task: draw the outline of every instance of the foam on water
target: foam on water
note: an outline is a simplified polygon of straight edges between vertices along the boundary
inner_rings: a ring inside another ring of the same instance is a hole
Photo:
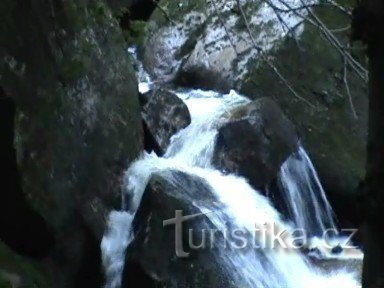
[[[232,109],[251,101],[233,91],[225,95],[210,91],[192,90],[176,93],[186,103],[191,114],[192,123],[171,138],[171,142],[163,158],[158,157],[155,153],[144,153],[141,158],[131,165],[125,175],[125,193],[123,198],[124,208],[130,212],[112,212],[109,217],[109,224],[101,245],[104,265],[107,281],[106,288],[118,288],[121,284],[121,275],[124,265],[125,251],[132,239],[131,224],[147,184],[153,173],[165,170],[177,170],[201,177],[211,186],[211,191],[222,209],[206,215],[219,230],[225,230],[228,220],[232,226],[244,229],[251,234],[256,225],[275,224],[279,229],[288,230],[294,228],[283,222],[279,214],[271,204],[268,199],[252,188],[244,178],[233,175],[224,175],[211,166],[214,145],[218,129],[228,117]],[[341,270],[328,275],[321,273],[315,268],[310,266],[300,252],[294,249],[260,249],[258,250],[236,251],[220,250],[218,254],[219,261],[236,283],[244,283],[243,287],[274,288],[355,288],[360,287],[354,276]],[[279,179],[286,193],[294,221],[297,226],[321,229],[334,226],[332,211],[330,207],[312,164],[304,150],[301,147],[297,154],[292,156],[282,167]],[[204,213],[212,211],[213,207],[210,202],[196,207]],[[308,202],[314,207],[314,218],[306,211]],[[262,238],[257,238],[259,245],[266,241]],[[304,194],[305,202],[299,199]]]
[[[284,192],[283,194],[290,214],[292,219],[298,228],[304,229],[312,235],[317,235],[321,236],[326,229],[337,229],[333,218],[334,216],[332,209],[328,201],[324,190],[312,163],[304,149],[300,147],[298,152],[290,156],[281,167],[278,179],[281,187]]]
[[[132,240],[131,225],[134,215],[127,212],[112,211],[109,215],[107,229],[101,242],[102,260],[106,278],[106,287],[111,288],[119,288],[121,285],[121,276],[123,271],[125,259],[125,252],[127,247]]]

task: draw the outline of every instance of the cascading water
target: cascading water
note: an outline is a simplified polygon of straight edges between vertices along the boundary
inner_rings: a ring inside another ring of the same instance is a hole
[[[303,229],[313,236],[317,235],[321,236],[326,229],[337,229],[333,217],[333,211],[327,199],[315,169],[305,150],[301,146],[298,151],[289,157],[282,166],[279,173],[278,178],[279,185],[283,191],[283,196],[291,218],[297,227]]]
[[[177,170],[201,177],[209,184],[220,209],[207,202],[196,207],[203,213],[215,211],[206,215],[218,230],[224,231],[229,223],[246,231],[248,235],[253,235],[255,226],[262,226],[267,223],[289,232],[293,227],[281,220],[279,214],[265,197],[251,187],[243,178],[232,175],[224,175],[214,169],[211,163],[217,130],[226,118],[226,114],[235,107],[249,102],[249,100],[233,91],[225,95],[209,91],[194,90],[176,93],[186,104],[190,110],[192,121],[188,127],[173,136],[165,156],[161,158],[154,154],[145,154],[126,171],[126,193],[123,203],[128,203],[127,212],[112,212],[109,218],[109,226],[105,234],[101,245],[107,280],[106,288],[120,288],[122,270],[124,266],[125,250],[132,239],[130,226],[146,186],[152,174],[159,171]],[[255,240],[263,249],[241,251],[235,250],[220,250],[217,256],[222,267],[235,283],[241,283],[241,287],[274,288],[330,288],[341,287],[345,288],[360,287],[352,275],[343,272],[327,275],[321,273],[309,265],[306,259],[296,249],[270,249],[263,237],[254,235]],[[284,190],[293,220],[298,227],[304,227],[315,231],[334,226],[331,209],[312,165],[305,151],[301,147],[298,152],[290,157],[284,164],[279,175],[280,183]],[[294,243],[292,236],[287,236],[288,242]]]

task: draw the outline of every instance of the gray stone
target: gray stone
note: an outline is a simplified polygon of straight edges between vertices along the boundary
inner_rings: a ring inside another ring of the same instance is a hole
[[[187,106],[177,95],[163,88],[158,88],[142,96],[146,99],[146,101],[142,109],[142,117],[146,127],[154,139],[157,145],[164,154],[170,142],[171,137],[181,130],[189,125],[191,121],[191,117]]]
[[[237,174],[246,177],[254,187],[263,189],[276,177],[282,163],[294,152],[298,150],[298,137],[294,126],[284,115],[275,102],[268,98],[261,98],[248,104],[235,109],[232,113],[229,122],[219,129],[217,140],[215,147],[213,162],[215,166],[224,171]]]

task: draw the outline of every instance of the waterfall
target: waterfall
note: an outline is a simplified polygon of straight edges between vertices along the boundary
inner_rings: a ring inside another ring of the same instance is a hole
[[[251,102],[250,100],[232,91],[228,94],[223,95],[212,91],[193,90],[191,91],[176,93],[186,104],[191,114],[191,123],[188,127],[172,137],[171,142],[164,157],[167,158],[173,158],[181,162],[190,166],[210,167],[218,128],[223,124],[228,114],[234,107]]]
[[[121,277],[125,261],[125,252],[127,247],[130,243],[132,241],[131,226],[133,219],[133,214],[125,212],[112,211],[109,216],[108,223],[108,228],[101,242],[102,258],[103,267],[105,267],[106,287],[111,288],[117,288],[121,286]]]
[[[297,227],[305,230],[312,235],[316,235],[321,236],[325,230],[330,228],[337,229],[333,217],[333,211],[327,199],[315,169],[305,150],[301,146],[298,151],[289,157],[282,166],[279,173],[278,178],[279,185],[283,191],[283,196],[289,213],[291,218]]]
[[[125,251],[132,239],[131,224],[145,189],[153,173],[161,171],[177,170],[200,177],[208,183],[216,203],[192,204],[205,214],[218,230],[224,231],[228,224],[243,230],[248,236],[253,235],[253,241],[267,249],[249,249],[244,251],[221,249],[215,257],[234,283],[241,283],[243,287],[272,288],[333,288],[337,287],[350,288],[360,287],[353,275],[340,271],[331,275],[322,273],[310,265],[297,249],[271,249],[264,238],[254,234],[255,225],[261,226],[267,223],[285,231],[291,231],[294,227],[283,221],[268,199],[252,188],[244,178],[233,175],[225,175],[215,169],[211,163],[217,131],[233,108],[251,101],[233,91],[224,95],[211,91],[191,90],[176,93],[189,107],[192,121],[189,126],[173,136],[164,157],[159,157],[154,153],[146,153],[129,167],[125,176],[124,208],[129,212],[112,212],[109,218],[108,226],[101,245],[104,267],[107,280],[106,288],[119,288],[124,267]],[[304,149],[300,148],[298,152],[290,157],[282,166],[279,176],[279,181],[284,192],[294,224],[298,227],[308,229],[312,232],[335,226],[331,209],[312,164]],[[294,244],[293,236],[287,236],[287,242]]]

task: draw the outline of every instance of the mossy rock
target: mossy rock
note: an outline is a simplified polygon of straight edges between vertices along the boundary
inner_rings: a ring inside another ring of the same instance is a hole
[[[6,95],[13,99],[17,107],[15,139],[19,169],[22,176],[22,187],[28,202],[43,217],[55,235],[57,253],[51,253],[58,258],[51,261],[64,268],[55,270],[67,274],[67,285],[58,281],[58,287],[72,287],[71,279],[80,265],[89,242],[98,244],[103,234],[106,214],[111,209],[120,207],[121,176],[129,163],[139,155],[143,147],[142,130],[136,76],[127,52],[127,46],[118,23],[104,1],[70,0],[57,5],[41,0],[14,1],[6,0],[0,3],[1,10],[9,14],[1,28],[0,41],[9,44],[1,48],[1,53],[7,61],[0,62],[0,84]]]
[[[363,80],[348,66],[347,77],[354,107],[357,114],[357,120],[353,115],[344,80],[344,59],[329,42],[320,37],[318,29],[309,24],[305,24],[304,31],[297,41],[289,37],[280,45],[267,54],[270,64],[260,58],[248,63],[249,73],[239,85],[242,93],[253,98],[265,96],[275,99],[286,114],[296,125],[300,134],[303,146],[307,149],[319,173],[325,187],[338,212],[343,212],[342,208],[345,202],[352,198],[360,181],[365,176],[365,166],[368,108],[367,83]],[[321,17],[328,27],[346,27],[351,20],[347,17],[343,17],[339,12],[319,7],[315,12]],[[289,91],[287,85],[283,83],[270,67],[271,62],[303,99],[299,99]],[[348,33],[339,36],[342,43],[348,43]],[[364,57],[360,55],[362,51],[357,51],[354,56],[364,63]]]
[[[17,254],[10,249],[4,244],[0,241],[0,287],[3,288],[28,287],[35,288],[45,288],[52,287],[50,278],[48,275],[46,270],[42,264],[34,260],[29,259],[21,256]]]

